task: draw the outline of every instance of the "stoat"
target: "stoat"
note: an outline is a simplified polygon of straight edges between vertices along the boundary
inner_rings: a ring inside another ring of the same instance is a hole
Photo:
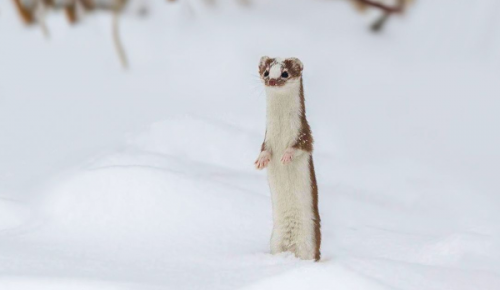
[[[294,253],[297,258],[319,261],[320,257],[321,234],[320,229],[320,218],[318,210],[318,191],[312,155],[313,147],[313,140],[310,127],[306,119],[304,93],[302,79],[303,64],[298,58],[272,58],[265,56],[260,59],[259,72],[261,79],[264,84],[267,97],[267,117],[265,138],[261,148],[261,152],[255,164],[257,169],[268,168],[268,179],[271,192],[274,224],[271,239],[271,254],[289,251]]]

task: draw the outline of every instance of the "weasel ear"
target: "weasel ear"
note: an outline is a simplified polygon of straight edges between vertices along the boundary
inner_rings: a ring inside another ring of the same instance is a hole
[[[293,66],[293,67],[301,72],[303,69],[303,63],[297,58],[288,58],[287,60],[291,62]]]
[[[265,65],[263,64],[267,63],[265,62],[271,58],[267,56],[262,56],[260,60],[259,65],[260,66]]]

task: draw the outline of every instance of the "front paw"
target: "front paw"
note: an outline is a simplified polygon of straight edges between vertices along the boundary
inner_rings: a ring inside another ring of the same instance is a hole
[[[293,159],[295,153],[295,149],[291,148],[287,148],[289,149],[286,149],[284,154],[283,155],[281,159],[282,164],[286,165],[290,163]]]
[[[267,151],[262,151],[259,156],[255,162],[255,165],[258,170],[264,169],[269,163],[271,158],[271,154]]]

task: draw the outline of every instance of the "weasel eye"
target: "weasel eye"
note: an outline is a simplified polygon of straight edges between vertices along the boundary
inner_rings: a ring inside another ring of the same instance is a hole
[[[267,77],[269,75],[269,71],[265,71],[264,73],[264,77]]]
[[[282,73],[281,76],[283,78],[288,78],[289,75],[288,72],[287,73],[286,71]]]

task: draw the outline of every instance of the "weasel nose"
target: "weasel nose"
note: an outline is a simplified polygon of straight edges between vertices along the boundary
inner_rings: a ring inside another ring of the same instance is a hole
[[[274,79],[270,79],[269,81],[269,85],[274,86],[276,85],[276,80]]]

